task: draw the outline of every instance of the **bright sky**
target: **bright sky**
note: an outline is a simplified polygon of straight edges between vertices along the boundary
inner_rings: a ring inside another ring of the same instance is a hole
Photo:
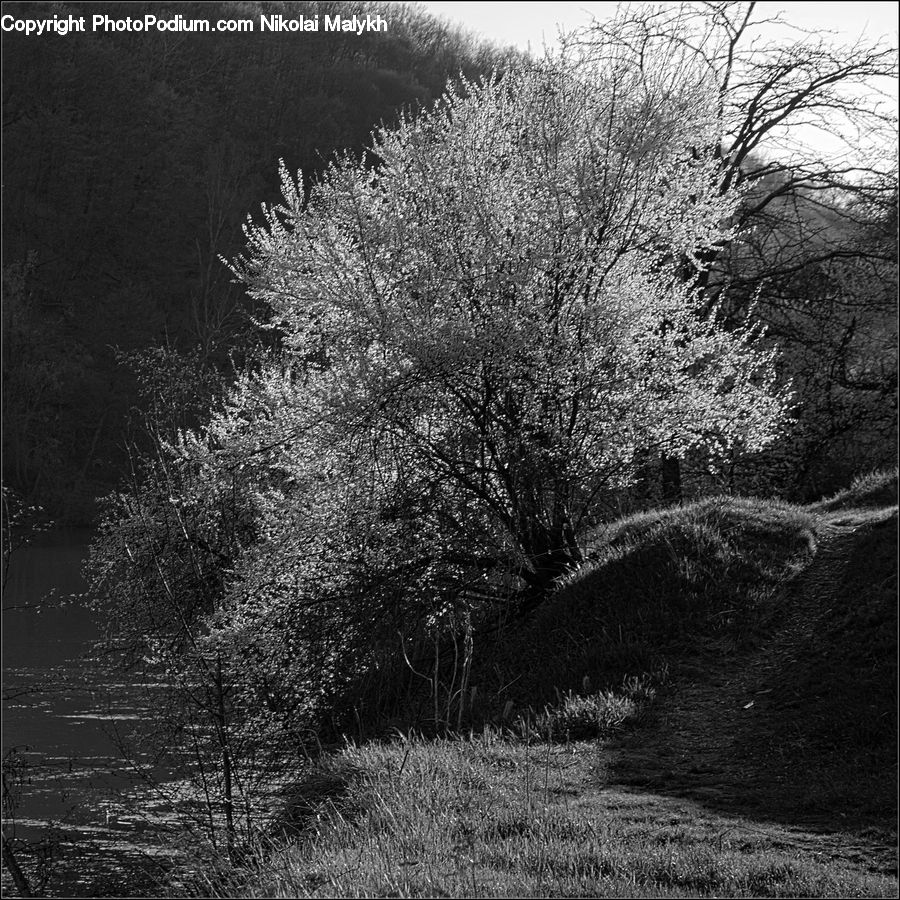
[[[422,2],[422,6],[439,16],[459,24],[502,46],[510,44],[540,53],[545,43],[555,43],[559,25],[568,30],[586,24],[594,18],[611,18],[620,4],[615,2],[535,2]],[[785,20],[798,26],[820,31],[833,30],[846,40],[853,40],[863,35],[868,39],[889,38],[896,43],[898,31],[898,2],[860,2],[856,0],[842,0],[839,2],[758,2],[755,15],[759,18],[768,18],[781,11]]]
[[[545,46],[554,47],[561,27],[565,31],[589,24],[594,19],[611,19],[622,4],[637,7],[654,4],[634,1],[630,4],[614,2],[538,2],[424,2],[420,5],[437,16],[458,24],[498,45],[512,45],[539,55]],[[860,39],[866,44],[886,43],[896,47],[898,42],[898,3],[845,0],[838,2],[798,2],[757,2],[752,20],[770,19],[780,14],[782,20],[795,28],[770,24],[755,30],[754,36],[788,42],[799,37],[798,28],[823,36],[832,31],[835,43],[853,43]],[[819,152],[850,162],[864,159],[866,145],[876,146],[863,135],[850,135],[850,142],[846,143],[820,131],[801,125],[781,130],[791,136],[791,142],[817,147]],[[891,107],[896,113],[898,81],[887,82],[883,79],[871,86],[883,97],[891,96]]]

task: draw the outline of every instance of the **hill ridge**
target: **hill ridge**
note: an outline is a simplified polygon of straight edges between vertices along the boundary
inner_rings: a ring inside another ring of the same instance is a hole
[[[647,724],[621,739],[608,768],[612,780],[630,788],[648,789],[693,799],[720,810],[817,832],[822,851],[845,857],[849,847],[866,857],[872,871],[897,873],[895,848],[884,841],[893,817],[896,777],[886,777],[876,796],[863,796],[861,782],[866,781],[863,748],[850,746],[836,733],[833,747],[813,745],[824,724],[809,714],[811,701],[832,709],[829,696],[810,696],[808,678],[823,664],[821,640],[838,605],[861,543],[877,529],[896,524],[897,506],[877,509],[848,510],[824,517],[817,531],[817,553],[806,569],[782,589],[783,617],[763,644],[732,653],[710,652],[683,667]],[[828,673],[823,671],[823,686],[829,687]],[[826,831],[835,834],[834,840],[824,841]],[[855,834],[859,840],[847,842],[847,834]],[[838,720],[829,726],[839,733]],[[835,812],[843,804],[846,812]]]

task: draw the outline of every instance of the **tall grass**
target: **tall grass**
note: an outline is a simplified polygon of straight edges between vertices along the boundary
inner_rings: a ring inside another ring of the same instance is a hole
[[[820,854],[800,854],[788,831],[763,832],[746,822],[723,819],[686,802],[605,791],[594,744],[532,745],[505,740],[491,729],[465,740],[406,741],[347,748],[327,764],[331,772],[346,770],[345,793],[339,805],[329,798],[306,808],[305,820],[288,848],[270,852],[256,873],[207,886],[214,896],[273,897],[826,897],[883,897],[895,895],[896,881]]]

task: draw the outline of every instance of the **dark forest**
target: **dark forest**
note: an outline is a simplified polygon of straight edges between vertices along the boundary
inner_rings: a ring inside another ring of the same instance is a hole
[[[127,467],[125,422],[148,402],[128,358],[151,349],[188,361],[193,372],[218,377],[259,338],[249,319],[258,312],[221,262],[243,249],[243,220],[278,195],[278,161],[313,178],[337,150],[363,150],[373,126],[394,123],[402,110],[427,106],[442,93],[449,77],[486,75],[511,57],[420,11],[392,9],[390,33],[362,34],[351,42],[342,34],[169,35],[89,32],[37,42],[17,33],[4,34],[3,91],[4,182],[3,233],[4,484],[57,519],[87,525],[96,519],[96,498],[112,489]],[[208,19],[349,10],[348,4],[197,4],[196,14]],[[101,7],[111,15],[191,16],[192,4],[76,4],[46,4],[52,15],[89,15]],[[5,3],[5,14],[36,17],[41,5]],[[184,406],[185,423],[195,421]]]

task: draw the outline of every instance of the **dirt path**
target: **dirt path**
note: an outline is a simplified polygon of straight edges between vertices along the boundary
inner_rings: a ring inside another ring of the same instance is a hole
[[[866,733],[854,731],[853,712],[866,701],[864,684],[849,684],[833,663],[836,609],[856,598],[842,596],[860,539],[891,517],[890,509],[835,515],[823,520],[816,556],[802,575],[782,592],[768,638],[759,646],[729,653],[708,651],[682,664],[649,721],[611,750],[609,769],[611,780],[629,788],[692,799],[718,812],[751,819],[762,829],[770,825],[797,830],[796,839],[864,863],[877,872],[897,872],[895,850],[896,754],[868,746]],[[834,723],[847,721],[844,731]]]

